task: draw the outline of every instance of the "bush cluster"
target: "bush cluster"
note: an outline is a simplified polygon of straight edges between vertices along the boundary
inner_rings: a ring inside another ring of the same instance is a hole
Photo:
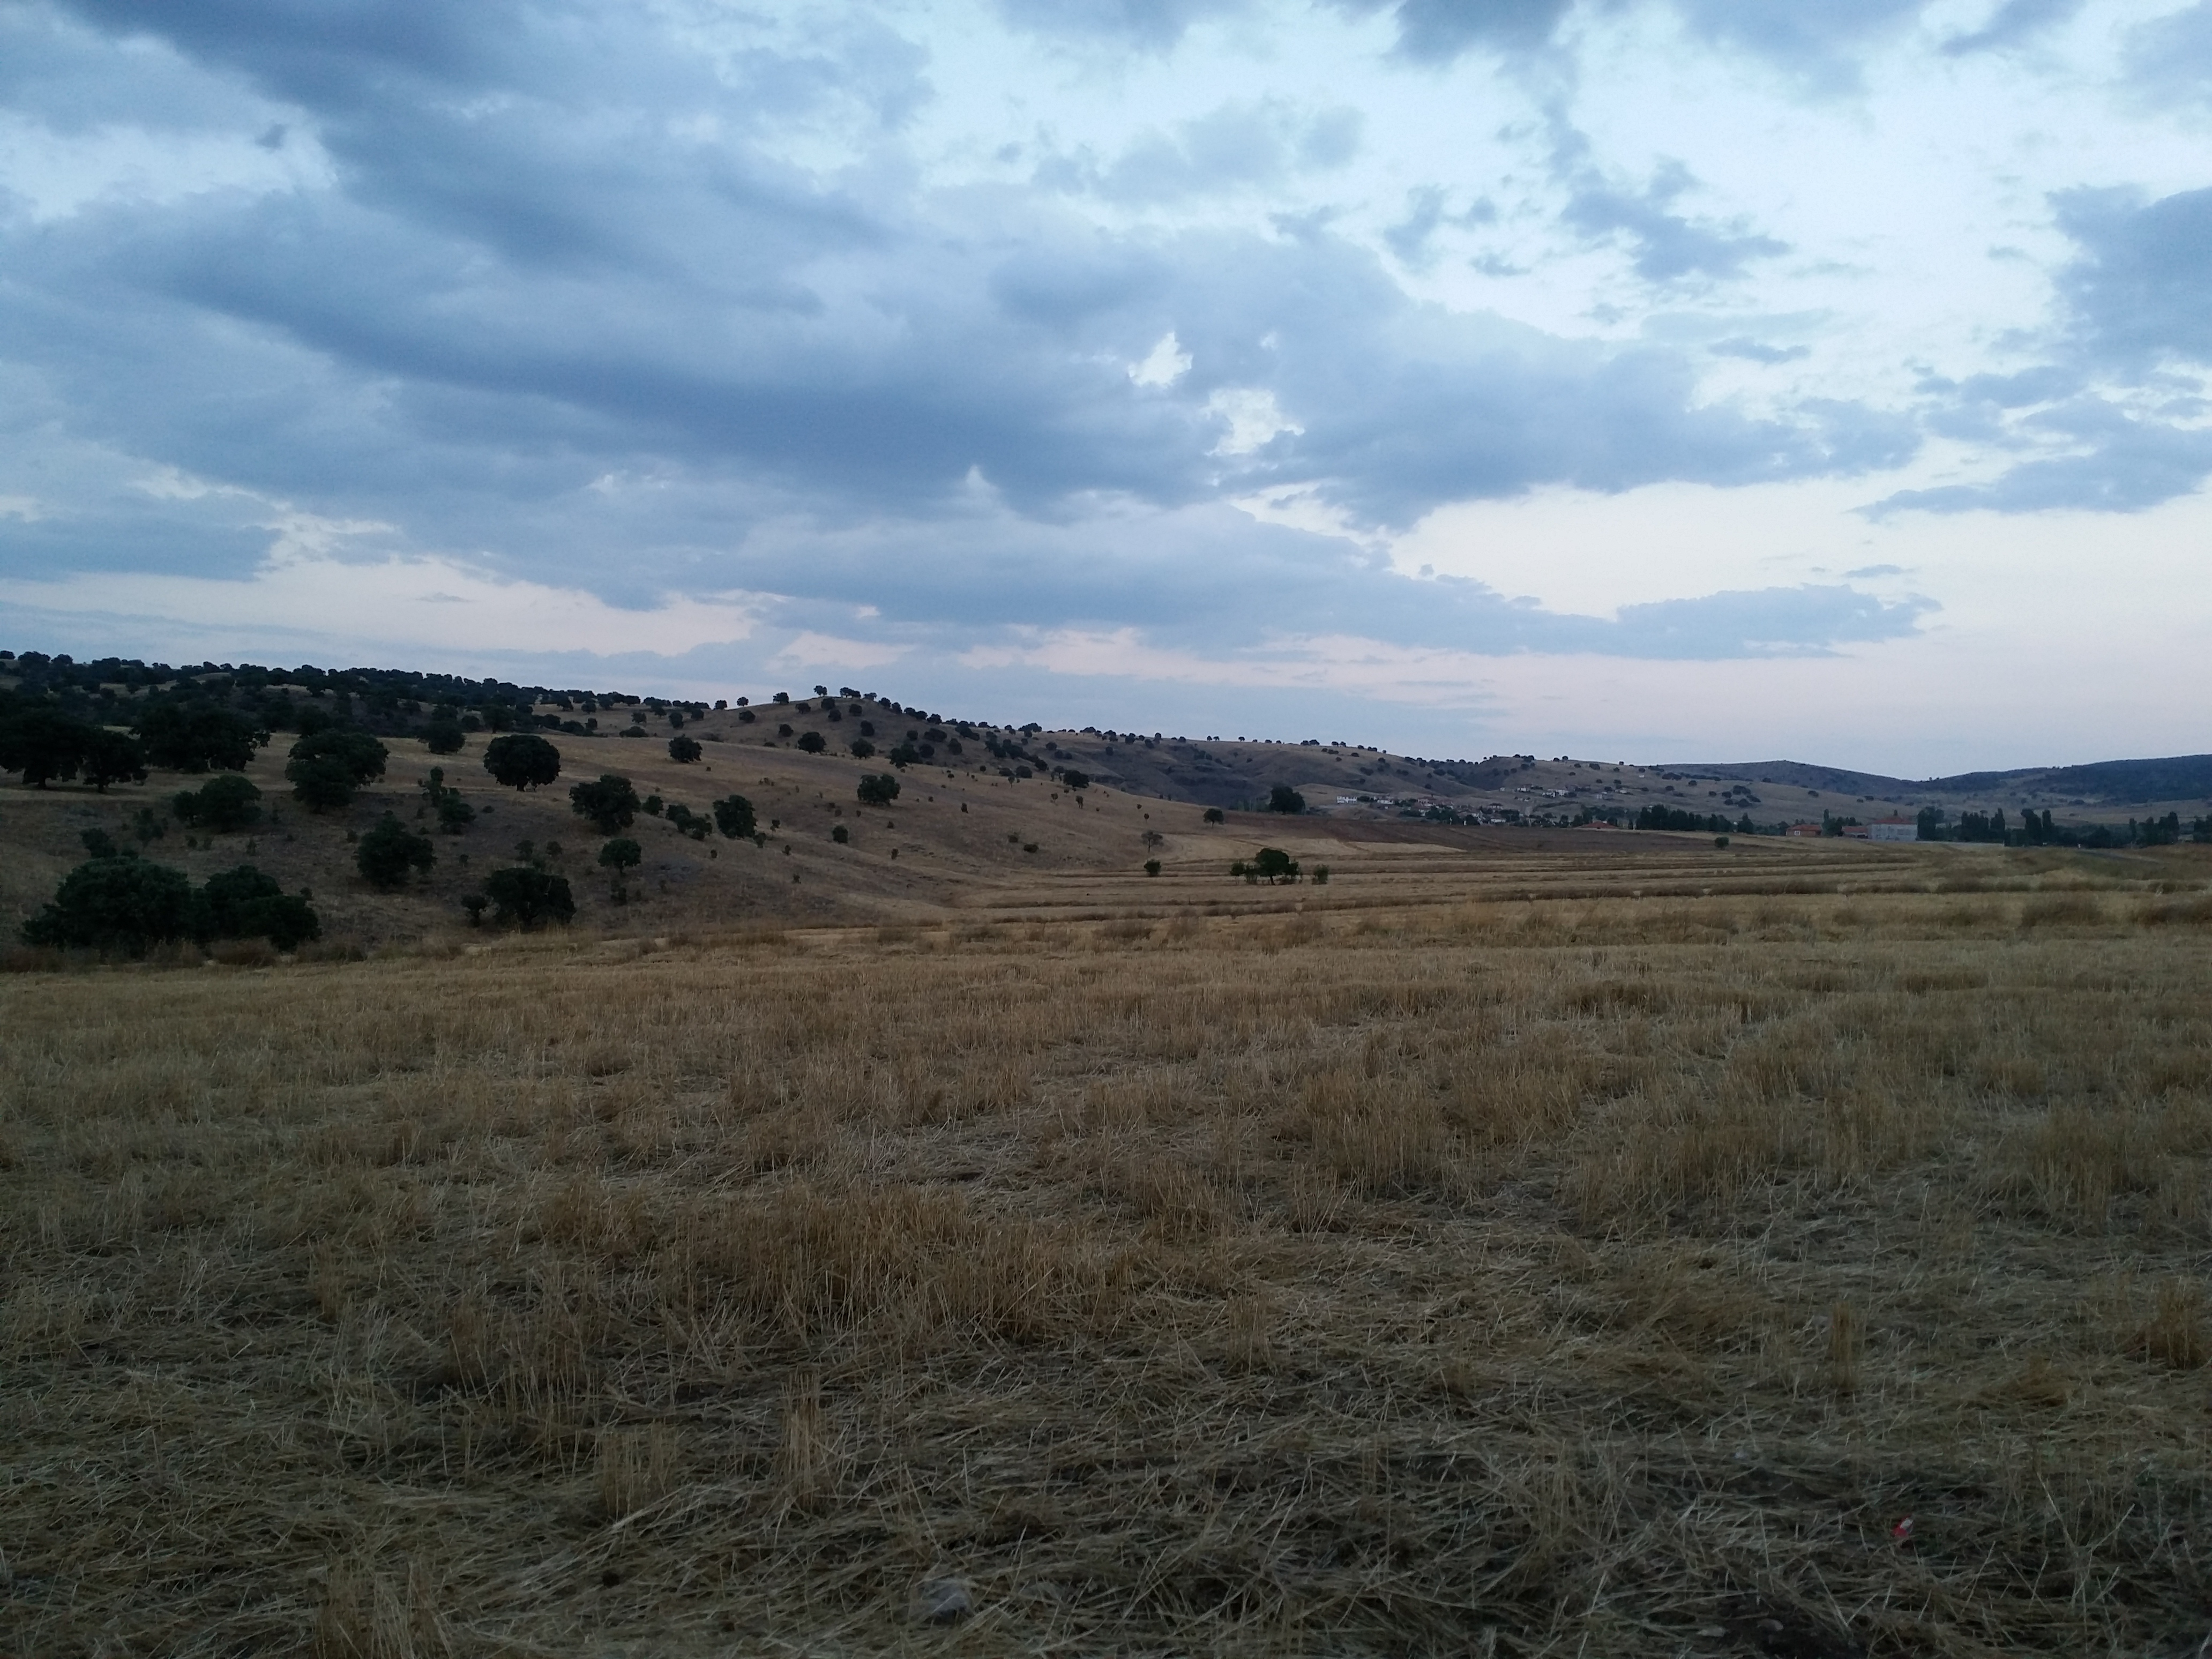
[[[319,921],[304,896],[286,895],[274,878],[247,864],[211,877],[197,892],[184,872],[126,853],[92,858],[64,876],[52,900],[20,930],[25,944],[138,957],[153,945],[189,939],[202,945],[221,939],[264,938],[285,951],[320,936]]]

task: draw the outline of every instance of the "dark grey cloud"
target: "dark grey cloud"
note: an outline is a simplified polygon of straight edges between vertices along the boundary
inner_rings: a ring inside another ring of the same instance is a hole
[[[1784,348],[1743,337],[1734,337],[1714,343],[1706,349],[1714,355],[1733,357],[1771,366],[1803,359],[1810,355],[1810,349],[1802,344]]]
[[[1983,52],[2009,51],[2029,43],[2046,30],[2069,21],[2081,11],[2084,0],[2007,0],[1982,27],[1951,37],[1939,48],[1946,56],[1960,57]]]
[[[1887,602],[1841,585],[1808,585],[1796,587],[1729,592],[1694,599],[1675,599],[1622,607],[1616,626],[1635,647],[1617,652],[1626,656],[1698,658],[1711,654],[1710,642],[1720,637],[1737,641],[1736,656],[1827,654],[1837,643],[1875,641],[1911,634],[1923,614],[1940,608],[1923,597]]]
[[[1474,48],[1528,52],[1548,45],[1563,18],[1572,9],[1573,0],[1401,0],[1393,9],[1401,53],[1425,63],[1447,63]]]
[[[2040,454],[2015,465],[1990,483],[1899,492],[1869,509],[1875,517],[1906,509],[1943,513],[1977,510],[2017,513],[2059,508],[2122,513],[2140,511],[2196,490],[2212,472],[2212,432],[2142,417],[2103,398],[2084,398],[2030,417],[2018,435],[2063,452]]]
[[[1859,83],[1857,58],[1866,48],[1911,26],[1924,9],[1927,0],[1819,0],[1819,3],[1776,3],[1774,0],[1673,0],[1692,33],[1744,50],[1786,70],[1812,91],[1833,93],[1855,89]]]
[[[1926,423],[1936,433],[2012,449],[2023,458],[1990,483],[1907,492],[1887,498],[1873,509],[2032,511],[2052,507],[2126,512],[2141,510],[2199,489],[2212,472],[2212,434],[2203,429],[2203,372],[2212,366],[2212,319],[2203,298],[2212,289],[2212,188],[2153,198],[2124,188],[2067,191],[2052,198],[2057,223],[2080,250],[2054,278],[2061,313],[2051,340],[2054,361],[2010,374],[1924,380],[1921,388],[1932,400]]]
[[[1740,222],[1700,222],[1670,210],[1678,199],[1694,187],[1697,181],[1678,161],[1662,165],[1642,191],[1632,191],[1607,185],[1584,170],[1563,212],[1564,223],[1593,242],[1623,236],[1633,251],[1632,267],[1647,282],[1670,285],[1690,280],[1726,280],[1742,276],[1749,262],[1788,252],[1788,244],[1752,231]]]
[[[1049,156],[1037,167],[1036,181],[1050,188],[1089,193],[1125,204],[1159,204],[1279,183],[1297,174],[1341,167],[1357,155],[1363,120],[1359,112],[1346,107],[1307,112],[1276,100],[1229,103],[1203,117],[1144,135],[1109,162],[1085,153]]]
[[[2191,103],[2212,98],[2212,0],[2199,0],[2197,3],[2141,24],[2131,32],[2126,46],[2126,66],[2136,91],[2157,102]]]
[[[186,9],[88,0],[38,19],[50,57],[123,78],[149,63],[179,118],[328,155],[335,188],[107,203],[46,224],[0,223],[0,367],[20,380],[30,444],[61,433],[116,475],[81,492],[95,507],[0,523],[0,550],[54,568],[243,569],[287,508],[396,528],[337,538],[355,556],[433,548],[636,604],[670,590],[772,592],[792,627],[921,630],[933,643],[1026,625],[1126,625],[1214,646],[1329,624],[1455,648],[1723,654],[1818,648],[1919,614],[1827,591],[1725,596],[1607,623],[1530,611],[1479,588],[1401,579],[1333,538],[1265,528],[1218,502],[1249,492],[1308,489],[1366,526],[1406,526],[1443,503],[1560,484],[1609,491],[1670,479],[1747,483],[1893,465],[1917,442],[1909,422],[1844,403],[1756,414],[1700,393],[1700,353],[1654,343],[1619,348],[1418,303],[1325,216],[1278,228],[1108,234],[1038,191],[979,185],[929,194],[899,164],[806,173],[765,140],[826,111],[858,112],[890,147],[928,88],[920,55],[864,19],[708,63],[639,26],[635,12],[556,0],[468,9],[230,0]],[[1084,187],[1152,202],[1343,158],[1358,135],[1341,118],[1255,102],[1177,128],[1097,169]],[[1722,272],[1762,251],[1759,239],[1697,225],[1667,209],[1688,182],[1669,174],[1619,225],[1654,278]],[[1191,367],[1170,385],[1138,384],[1127,371],[1172,331]],[[167,466],[226,487],[199,497],[149,495],[130,481]],[[1229,410],[1273,406],[1282,429],[1232,447]],[[1417,196],[1404,240],[1416,251],[1448,216]],[[1193,12],[1115,13],[1161,29]]]
[[[999,0],[999,12],[1013,27],[1032,33],[1091,39],[1117,44],[1130,44],[1154,51],[1172,47],[1194,23],[1207,16],[1233,13],[1243,9],[1241,0]]]
[[[2059,226],[2081,246],[2081,254],[2060,274],[2059,295],[2068,308],[2076,346],[2087,359],[2112,368],[2136,373],[2170,360],[2212,364],[2212,308],[2205,303],[2212,285],[2212,187],[2147,200],[2138,192],[2118,189],[2080,190],[2055,198]]]

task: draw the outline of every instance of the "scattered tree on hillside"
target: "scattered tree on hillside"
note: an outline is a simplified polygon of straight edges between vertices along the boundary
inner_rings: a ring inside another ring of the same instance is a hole
[[[252,866],[241,866],[211,877],[195,897],[192,918],[192,935],[204,943],[213,939],[266,938],[277,950],[289,951],[320,937],[319,920],[305,897],[284,893],[276,880]]]
[[[1217,807],[1209,807],[1202,813],[1202,821],[1208,823],[1221,823],[1225,821],[1224,811]]]
[[[589,819],[602,835],[612,836],[630,826],[641,803],[629,778],[616,775],[602,775],[598,780],[574,784],[569,792],[574,813]]]
[[[466,735],[457,719],[448,716],[432,720],[422,734],[424,744],[431,753],[442,756],[459,753],[465,744]]]
[[[52,780],[75,778],[93,729],[84,722],[69,718],[53,708],[34,706],[19,709],[0,720],[0,770],[21,772],[25,785],[45,789]]]
[[[901,791],[900,781],[891,774],[863,775],[857,786],[856,795],[861,804],[872,806],[888,806],[896,799]]]
[[[80,776],[103,794],[110,783],[124,781],[143,782],[148,775],[147,760],[138,740],[125,733],[99,726],[88,726],[79,762]]]
[[[1269,811],[1285,814],[1302,814],[1307,810],[1306,801],[1301,793],[1287,784],[1279,784],[1272,787],[1267,808]]]
[[[432,767],[420,786],[437,818],[441,830],[452,836],[463,833],[476,817],[476,809],[464,799],[458,789],[446,785],[443,768]]]
[[[1091,781],[1089,775],[1080,770],[1070,769],[1061,774],[1060,781],[1066,788],[1079,792],[1087,790]]]
[[[224,833],[234,832],[252,826],[261,817],[261,791],[242,775],[226,771],[194,791],[180,791],[173,799],[174,816],[188,824]]]
[[[547,739],[533,733],[510,733],[494,738],[486,747],[483,767],[501,785],[521,790],[548,785],[556,781],[562,768],[558,749]]]
[[[383,744],[366,732],[354,728],[332,726],[311,733],[293,745],[285,771],[297,799],[317,812],[346,807],[360,788],[383,775],[389,753]]]
[[[667,751],[671,758],[679,763],[687,764],[699,762],[704,751],[699,741],[687,735],[680,734],[671,738],[667,745]]]
[[[404,884],[410,869],[427,875],[435,861],[434,849],[429,839],[409,830],[389,811],[359,840],[356,863],[362,876],[380,890],[392,890]]]
[[[732,839],[750,838],[756,832],[757,817],[753,805],[743,795],[732,794],[714,802],[712,810],[715,824],[724,836]]]
[[[205,703],[159,702],[147,708],[137,723],[149,764],[159,769],[194,773],[213,769],[241,771],[250,763],[254,750],[270,737],[235,711]]]
[[[865,737],[855,737],[848,745],[850,752],[854,757],[864,760],[872,757],[877,751],[875,744]]]
[[[596,860],[599,866],[609,870],[611,875],[611,898],[617,904],[627,903],[628,896],[625,880],[626,873],[641,864],[642,850],[637,841],[625,837],[610,840],[602,846]]]
[[[796,746],[803,751],[811,754],[821,754],[827,747],[826,739],[819,732],[810,730],[799,736]]]
[[[1155,830],[1147,829],[1139,836],[1140,844],[1148,851],[1156,851],[1164,844],[1164,837],[1162,833]]]
[[[27,945],[97,950],[136,957],[155,945],[185,938],[192,921],[192,890],[189,878],[180,870],[131,855],[92,859],[65,875],[52,900],[21,928],[22,940]]]
[[[494,871],[483,882],[484,896],[493,907],[496,922],[514,924],[526,931],[534,930],[550,921],[568,923],[573,920],[576,908],[568,880],[535,866],[524,865]]]

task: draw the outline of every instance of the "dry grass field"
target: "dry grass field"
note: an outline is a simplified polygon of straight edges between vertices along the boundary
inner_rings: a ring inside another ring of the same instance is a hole
[[[0,978],[0,1651],[27,1655],[1078,1654],[2197,1655],[2212,1630],[2212,1334],[2203,1296],[2212,1223],[2212,868],[2186,848],[2159,859],[1778,848],[1737,858],[1638,841],[1634,853],[1559,843],[1352,848],[1327,889],[1253,889],[1212,877],[1040,878],[915,923],[489,939],[462,931],[349,962],[18,973]],[[931,1623],[925,1586],[951,1579],[970,1610]]]

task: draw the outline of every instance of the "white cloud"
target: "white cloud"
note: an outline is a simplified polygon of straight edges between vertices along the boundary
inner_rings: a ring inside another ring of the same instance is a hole
[[[1207,413],[1224,422],[1227,429],[1211,453],[1225,456],[1248,454],[1258,450],[1280,434],[1302,434],[1306,428],[1286,416],[1279,409],[1273,392],[1264,387],[1227,388],[1212,392],[1206,406]]]
[[[1139,386],[1164,388],[1173,385],[1189,371],[1194,359],[1181,348],[1176,333],[1171,331],[1161,337],[1144,360],[1130,366],[1127,372],[1132,381]]]

